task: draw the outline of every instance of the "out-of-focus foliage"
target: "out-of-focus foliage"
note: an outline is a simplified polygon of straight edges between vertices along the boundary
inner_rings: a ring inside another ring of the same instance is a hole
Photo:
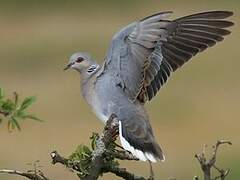
[[[34,115],[33,114],[29,114],[25,111],[35,102],[36,98],[35,96],[26,97],[22,102],[19,102],[19,96],[15,91],[13,99],[9,99],[5,97],[5,94],[2,88],[0,88],[0,124],[3,120],[7,120],[8,122],[8,130],[11,131],[17,128],[18,130],[22,130],[21,129],[19,122],[19,121],[27,119],[30,119],[38,121],[42,121]]]

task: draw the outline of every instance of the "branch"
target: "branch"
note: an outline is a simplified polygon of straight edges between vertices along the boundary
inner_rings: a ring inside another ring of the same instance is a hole
[[[17,175],[25,177],[28,179],[35,180],[49,180],[43,173],[43,172],[39,170],[36,172],[26,172],[15,170],[6,169],[2,169],[1,171],[0,169],[0,173],[14,174]]]
[[[115,141],[118,135],[118,121],[115,115],[112,115],[107,122],[107,123],[102,134],[96,142],[96,149],[93,151],[92,156],[92,161],[90,167],[89,173],[84,179],[88,180],[97,179],[101,173],[101,169],[104,165],[104,159],[103,155],[106,150],[110,144],[110,143]]]
[[[216,163],[217,155],[218,150],[220,146],[221,145],[226,144],[231,145],[233,144],[229,141],[219,140],[221,141],[217,141],[215,145],[213,147],[213,153],[212,157],[208,160],[206,157],[205,150],[205,146],[202,153],[200,154],[196,154],[195,156],[199,162],[204,175],[204,180],[216,180],[220,179],[221,180],[225,180],[225,178],[229,173],[229,169],[226,170],[218,168],[215,164]],[[213,168],[219,172],[219,176],[213,177],[212,179],[211,174],[211,169]],[[194,178],[197,180],[198,180],[198,177],[195,176]]]
[[[146,180],[146,178],[139,176],[134,175],[134,174],[129,172],[124,168],[120,168],[117,161],[115,161],[115,158],[123,160],[139,160],[130,153],[126,151],[121,150],[117,150],[114,142],[118,135],[118,121],[116,116],[112,115],[107,122],[102,134],[100,136],[95,134],[92,139],[92,145],[93,151],[89,153],[89,148],[85,146],[80,146],[78,150],[74,154],[74,158],[77,154],[78,159],[75,161],[66,158],[59,155],[57,151],[53,151],[51,154],[52,162],[54,164],[59,163],[65,165],[66,167],[76,171],[79,173],[78,175],[80,179],[85,180],[94,180],[98,179],[98,177],[104,173],[110,172],[116,175],[125,179],[140,180]],[[90,153],[90,158],[89,156]]]
[[[101,168],[104,173],[110,172],[116,175],[125,179],[140,180],[147,180],[143,177],[134,175],[134,174],[129,172],[124,168],[120,168],[116,166],[105,166]],[[65,158],[60,155],[59,155],[57,151],[53,151],[51,154],[52,159],[52,163],[54,164],[59,163],[64,165],[68,168],[72,169],[76,171],[82,171],[76,166],[72,166],[72,165],[68,163],[68,159]],[[129,158],[128,160],[134,160],[134,159],[139,160],[134,157],[133,159],[131,157],[132,156],[118,156],[122,158],[122,160],[125,160],[124,157]]]
[[[116,149],[113,151],[106,150],[106,154],[109,155],[113,156],[118,159],[123,160],[132,160],[139,161],[139,159],[134,156],[129,152],[124,150],[116,150]]]
[[[105,172],[110,172],[118,176],[124,178],[122,179],[135,180],[147,180],[147,179],[141,176],[137,176],[132,173],[129,172],[125,169],[127,168],[123,168],[115,167],[109,166],[111,167],[107,167],[103,168],[107,171]]]
[[[51,151],[51,155],[50,153],[52,160],[52,164],[54,165],[58,163],[65,165],[66,167],[72,169],[76,171],[81,171],[78,166],[75,166],[69,163],[69,159],[67,159],[63,157],[60,155],[59,154],[57,151],[53,151],[52,153]]]
[[[56,151],[51,152],[52,163],[54,164],[58,163],[62,164],[71,169],[77,171],[80,179],[85,180],[96,180],[101,175],[109,172],[115,174],[116,176],[131,180],[153,180],[153,173],[152,168],[150,163],[150,177],[146,178],[141,176],[138,176],[128,171],[124,168],[120,168],[118,163],[115,158],[123,160],[139,160],[127,151],[115,149],[119,146],[114,143],[118,135],[118,121],[116,116],[112,115],[109,119],[101,135],[95,134],[92,137],[92,152],[88,147],[83,145],[79,146],[75,152],[68,158],[63,157]],[[230,141],[217,141],[216,145],[212,147],[214,148],[212,158],[207,159],[205,153],[205,146],[202,154],[196,154],[195,156],[198,160],[201,166],[204,176],[204,180],[225,180],[225,178],[228,174],[230,170],[224,170],[219,168],[215,165],[216,161],[218,148],[223,144],[228,144],[232,145]],[[211,178],[211,169],[213,168],[219,172],[219,176]],[[196,175],[193,179],[200,180]]]

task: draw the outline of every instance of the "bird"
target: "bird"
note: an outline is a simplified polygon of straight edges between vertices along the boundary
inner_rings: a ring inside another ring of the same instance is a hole
[[[222,41],[226,35],[232,33],[227,28],[233,25],[234,23],[225,19],[233,15],[232,11],[210,11],[197,13],[181,17],[173,20],[168,20],[173,11],[166,11],[157,13],[134,22],[124,27],[113,36],[106,56],[102,65],[98,64],[92,56],[86,52],[77,52],[70,56],[69,61],[64,70],[71,68],[77,71],[80,75],[81,93],[84,98],[98,118],[105,124],[112,114],[116,115],[119,125],[119,136],[122,147],[142,161],[156,162],[165,160],[165,156],[154,135],[145,106],[146,103],[151,101],[165,84],[171,75],[197,54],[213,46],[218,42]]]

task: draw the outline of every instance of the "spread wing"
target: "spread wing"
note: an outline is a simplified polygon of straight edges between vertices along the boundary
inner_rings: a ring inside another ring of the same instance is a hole
[[[112,41],[105,65],[105,70],[111,71],[112,75],[116,78],[116,83],[128,96],[133,101],[138,100],[142,102],[145,102],[152,99],[166,82],[172,73],[199,52],[200,52],[214,45],[218,42],[223,40],[223,36],[227,35],[231,32],[225,29],[233,25],[233,23],[224,19],[232,15],[232,12],[224,11],[213,11],[209,12],[205,12],[179,18],[172,21],[164,19],[172,12],[163,12],[145,18],[126,27],[115,35]]]

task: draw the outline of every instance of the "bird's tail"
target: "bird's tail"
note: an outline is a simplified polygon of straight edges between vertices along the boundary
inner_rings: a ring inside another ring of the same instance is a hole
[[[125,149],[129,151],[140,160],[142,161],[146,161],[148,160],[152,162],[163,161],[165,160],[165,157],[162,151],[162,150],[155,140],[154,136],[153,135],[152,129],[148,121],[139,119],[134,121],[135,120],[130,119],[128,120],[119,121],[119,130],[120,140],[123,147]]]

